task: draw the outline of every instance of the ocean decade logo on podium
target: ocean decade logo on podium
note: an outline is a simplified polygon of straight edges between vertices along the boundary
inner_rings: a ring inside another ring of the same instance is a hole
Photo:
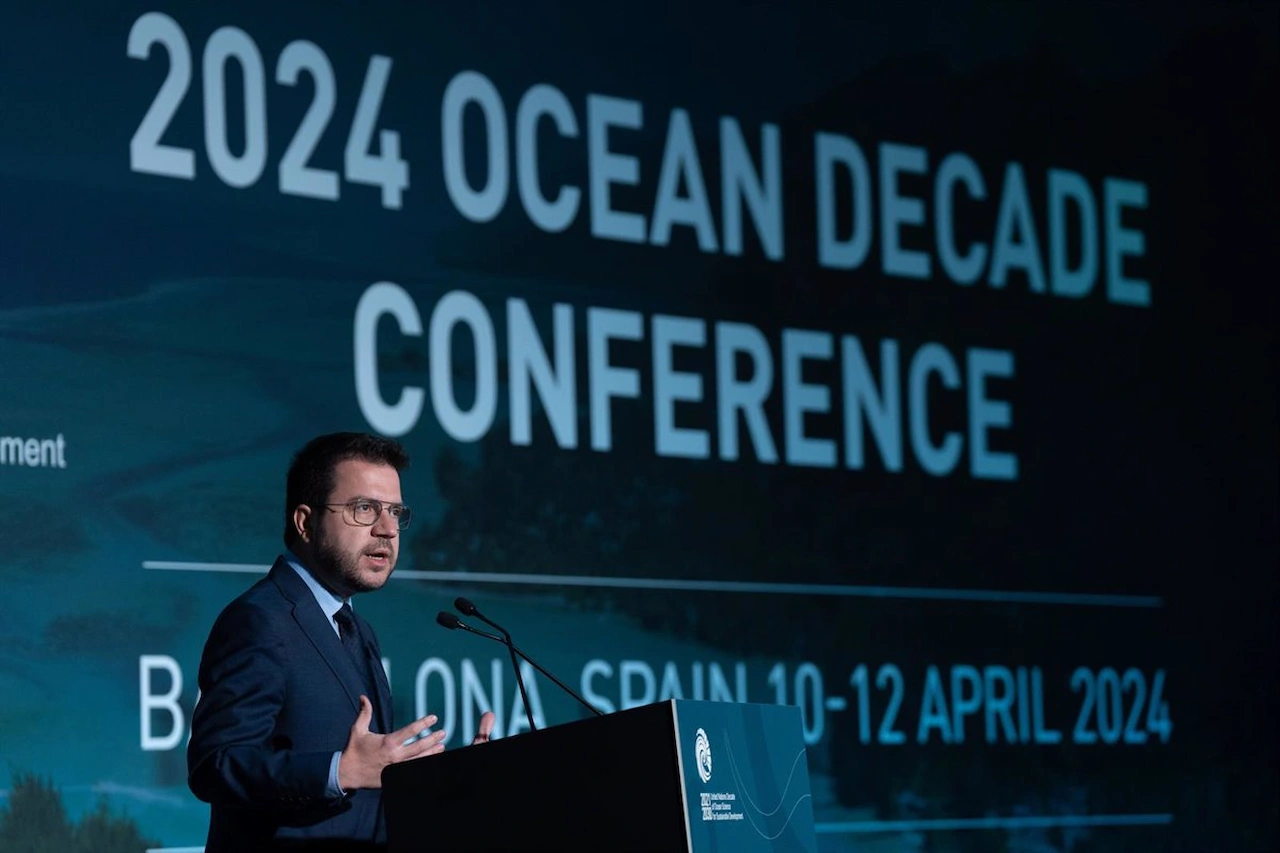
[[[712,770],[711,761],[711,749],[708,737],[704,729],[700,727],[695,732],[695,756],[697,769],[700,777],[704,783],[709,782]]]

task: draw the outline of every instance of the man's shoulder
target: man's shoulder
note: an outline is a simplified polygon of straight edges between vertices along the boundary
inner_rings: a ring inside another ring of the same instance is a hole
[[[219,619],[231,618],[238,614],[255,611],[277,611],[290,608],[296,597],[296,591],[293,587],[302,583],[294,571],[283,558],[278,558],[265,576],[259,579],[225,606]]]

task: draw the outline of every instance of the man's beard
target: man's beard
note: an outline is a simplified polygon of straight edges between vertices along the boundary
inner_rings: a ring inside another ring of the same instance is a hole
[[[334,591],[343,595],[374,591],[380,588],[390,572],[371,583],[360,574],[358,562],[363,552],[352,553],[341,549],[339,545],[330,540],[321,532],[316,539],[314,551],[317,564],[315,569],[329,585],[340,587]],[[389,567],[394,569],[394,555]],[[384,547],[391,549],[393,545],[389,543]]]

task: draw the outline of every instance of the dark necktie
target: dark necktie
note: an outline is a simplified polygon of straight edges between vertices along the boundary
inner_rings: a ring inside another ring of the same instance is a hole
[[[375,708],[378,706],[376,688],[369,662],[354,619],[354,615],[349,603],[344,603],[334,617],[338,625],[342,644],[350,655],[363,682],[366,694]]]

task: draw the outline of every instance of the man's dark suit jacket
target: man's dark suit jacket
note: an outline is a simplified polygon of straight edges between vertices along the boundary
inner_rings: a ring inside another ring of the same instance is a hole
[[[212,805],[206,853],[237,853],[281,849],[363,849],[362,845],[386,843],[379,790],[360,790],[340,799],[325,796],[332,753],[344,748],[358,710],[358,696],[368,692],[354,662],[306,584],[283,558],[278,558],[268,574],[225,608],[212,628],[200,662],[198,680],[201,694],[194,711],[188,753],[189,786],[196,796]],[[390,689],[380,662],[381,654],[372,628],[357,614],[356,621],[377,682],[372,729],[385,733],[392,730]]]

